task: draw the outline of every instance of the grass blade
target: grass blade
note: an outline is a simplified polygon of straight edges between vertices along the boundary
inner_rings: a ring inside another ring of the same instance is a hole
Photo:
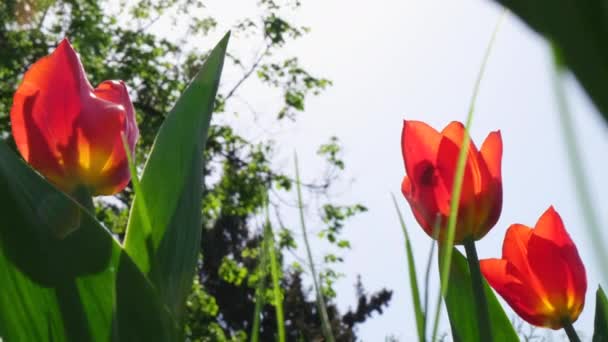
[[[412,295],[412,299],[414,306],[414,311],[416,322],[417,330],[420,342],[425,342],[426,317],[421,305],[420,295],[419,290],[414,259],[411,245],[409,235],[394,194],[391,194],[392,198],[400,223],[404,236],[406,253],[407,257],[410,284]]]
[[[465,125],[465,132],[458,158],[451,200],[451,205],[444,251],[441,255],[440,266],[440,275],[441,283],[435,312],[435,316],[433,325],[432,342],[436,339],[441,308],[441,299],[445,297],[447,293],[449,275],[451,263],[454,243],[455,229],[464,173],[470,138],[469,133],[475,108],[475,104],[479,91],[482,78],[497,34],[501,24],[507,12],[505,10],[500,17],[493,32],[485,52],[474,88]]]
[[[333,342],[335,341],[329,320],[325,303],[318,282],[318,278],[309,242],[305,223],[303,203],[301,189],[301,184],[297,154],[294,153],[294,157],[296,178],[296,186],[299,212],[301,228],[311,272],[318,306],[321,318],[322,327],[324,336],[327,342]]]
[[[270,222],[268,210],[268,205],[266,205],[265,239],[267,252],[270,260],[271,272],[273,287],[273,291],[275,303],[275,308],[277,324],[278,338],[279,342],[285,342],[286,339],[284,322],[283,303],[283,299],[281,291],[279,268],[275,249],[274,236]]]
[[[258,342],[259,340],[260,322],[261,312],[265,302],[266,279],[267,273],[266,271],[268,266],[267,263],[267,236],[265,228],[266,224],[265,222],[263,238],[260,247],[260,252],[258,268],[259,278],[256,288],[256,294],[253,325],[252,325],[250,342]]]

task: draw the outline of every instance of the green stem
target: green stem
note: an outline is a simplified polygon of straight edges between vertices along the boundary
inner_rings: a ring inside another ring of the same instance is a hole
[[[484,55],[477,79],[474,86],[473,94],[471,98],[470,104],[465,126],[465,132],[458,158],[452,192],[450,213],[448,223],[444,247],[445,251],[440,259],[440,290],[436,305],[431,341],[435,341],[437,335],[442,305],[442,300],[447,294],[449,284],[448,284],[455,234],[455,229],[462,183],[465,170],[466,156],[469,145],[469,132],[472,122],[476,100],[484,73],[494,42],[502,21],[506,15],[506,9],[501,15],[492,34]]]
[[[467,255],[467,259],[471,275],[472,288],[476,306],[477,319],[479,326],[480,341],[493,341],[489,319],[489,312],[483,284],[483,280],[480,269],[479,262],[474,240],[468,238],[464,243],[465,250]]]
[[[278,341],[281,342],[285,342],[286,340],[283,306],[282,295],[280,285],[279,267],[276,254],[274,240],[274,235],[270,224],[267,203],[266,205],[266,215],[265,236],[267,252],[270,259],[271,273],[273,285],[273,291],[275,302],[275,310],[277,323]]]
[[[259,338],[260,324],[261,312],[264,305],[265,299],[266,282],[267,274],[266,270],[268,265],[266,260],[267,252],[267,248],[268,238],[266,232],[264,232],[264,237],[261,243],[260,248],[260,254],[258,267],[258,271],[260,275],[256,289],[254,319],[251,332],[251,342],[258,342]]]
[[[334,342],[335,340],[331,326],[325,303],[319,282],[319,278],[317,274],[310,246],[305,223],[304,212],[304,208],[301,189],[301,184],[297,154],[294,151],[294,158],[296,177],[296,189],[297,193],[299,214],[302,234],[306,250],[308,261],[310,267],[316,298],[320,314],[323,334],[327,342]]]
[[[92,197],[89,189],[85,186],[78,186],[68,194],[73,200],[80,204],[84,209],[78,207],[71,204],[67,206],[57,205],[52,204],[58,204],[57,202],[53,202],[48,210],[53,211],[53,217],[57,219],[51,224],[54,234],[57,239],[62,240],[79,229],[84,219],[82,212],[85,211],[95,217],[95,209]]]
[[[564,329],[568,337],[571,342],[581,342],[581,341],[575,330],[572,325],[572,324],[569,320],[565,320],[567,321],[564,321],[564,325],[563,329]]]
[[[89,212],[93,215],[95,215],[95,209],[90,191],[86,186],[77,186],[72,195],[73,199],[75,200]]]

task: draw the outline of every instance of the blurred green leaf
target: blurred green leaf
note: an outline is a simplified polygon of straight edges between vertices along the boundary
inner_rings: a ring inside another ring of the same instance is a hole
[[[283,308],[283,298],[284,294],[281,287],[281,272],[275,249],[274,233],[271,226],[269,216],[268,207],[265,208],[266,218],[264,229],[264,245],[265,251],[268,255],[270,263],[270,267],[273,289],[273,299],[275,307],[277,330],[277,341],[282,342],[286,342],[285,327],[285,322]]]
[[[422,342],[426,340],[426,318],[425,311],[429,308],[422,308],[414,258],[411,244],[408,232],[399,207],[394,194],[391,194],[394,206],[397,213],[404,237],[405,243],[405,250],[407,259],[409,280],[410,280],[410,286],[415,318],[419,340]],[[426,290],[428,293],[428,288]]]
[[[182,316],[186,296],[190,290],[197,260],[201,237],[202,165],[202,156],[228,41],[230,36],[228,32],[213,50],[198,74],[180,98],[165,120],[157,136],[141,178],[141,186],[132,206],[124,247],[140,269],[149,276],[158,289],[162,299],[179,320]],[[142,200],[145,204],[146,210],[139,210]],[[148,217],[140,214],[147,211]]]
[[[24,163],[4,143],[0,142],[0,247],[0,336],[8,341],[46,341],[173,340],[174,327],[167,310],[162,306],[154,289],[113,237],[86,210],[49,184]],[[66,231],[72,232],[66,236],[61,235]]]
[[[594,326],[593,342],[604,342],[608,341],[608,300],[601,286],[599,286],[596,295],[596,308]]]
[[[510,9],[528,24],[532,28],[543,35],[560,50],[561,62],[565,63],[574,73],[605,119],[608,120],[608,43],[608,6],[605,0],[570,1],[560,1],[540,0],[536,1],[522,0],[497,0],[502,4]]]
[[[480,341],[476,317],[475,304],[471,286],[470,274],[467,261],[463,255],[454,247],[453,252],[452,264],[450,268],[449,285],[447,294],[445,301],[451,326],[454,341],[464,341],[469,342]],[[494,342],[519,341],[518,337],[509,319],[502,308],[492,290],[484,279],[484,285],[490,318],[491,330]]]

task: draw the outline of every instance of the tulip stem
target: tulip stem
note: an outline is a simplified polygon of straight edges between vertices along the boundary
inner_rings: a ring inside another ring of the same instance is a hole
[[[92,197],[90,192],[87,187],[83,186],[78,186],[72,194],[73,199],[75,200],[88,211],[91,215],[95,215],[95,209]]]
[[[465,239],[464,244],[471,276],[472,288],[476,306],[477,319],[479,326],[480,341],[493,341],[489,319],[489,312],[480,269],[479,262],[474,240],[470,239]]]
[[[564,329],[568,337],[571,342],[581,342],[581,341],[575,330],[572,325],[572,324],[569,320],[565,320],[564,323],[563,329]]]

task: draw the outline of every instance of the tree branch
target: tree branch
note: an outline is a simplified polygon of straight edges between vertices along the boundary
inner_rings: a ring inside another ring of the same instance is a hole
[[[265,47],[262,52],[251,66],[245,73],[242,78],[238,81],[228,93],[224,99],[226,101],[233,96],[236,91],[243,83],[243,82],[247,80],[258,67],[261,62],[266,55],[269,51],[272,45],[270,42]]]

